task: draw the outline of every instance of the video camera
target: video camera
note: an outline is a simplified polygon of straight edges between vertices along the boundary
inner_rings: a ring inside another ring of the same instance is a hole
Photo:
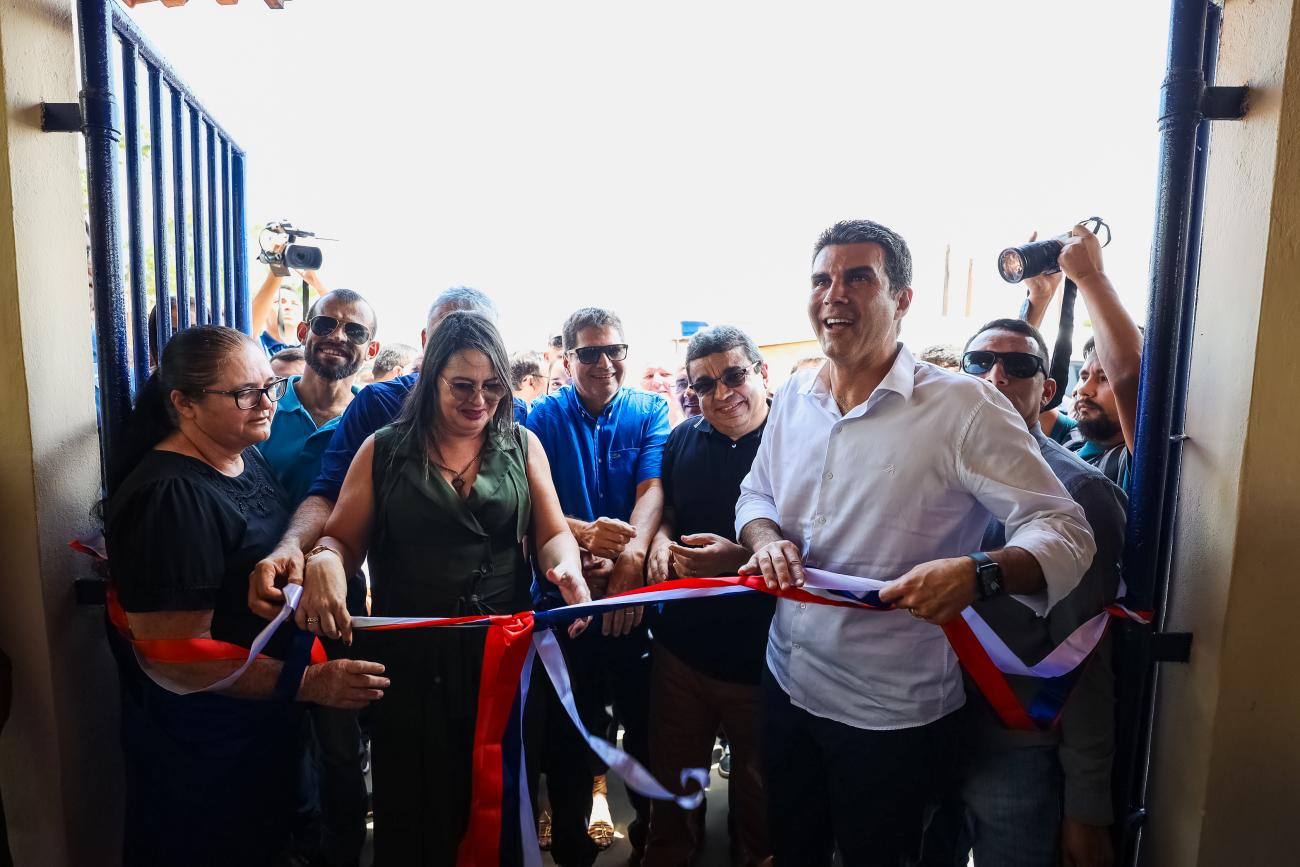
[[[259,236],[259,244],[261,251],[257,260],[269,265],[273,273],[282,277],[290,276],[291,269],[306,270],[317,270],[322,266],[323,258],[320,248],[295,243],[301,238],[316,237],[316,233],[296,228],[287,219],[266,224]],[[283,238],[283,247],[279,250],[274,249],[279,242],[275,242],[269,248],[266,242],[268,233]]]
[[[1060,271],[1058,260],[1065,242],[1072,235],[1068,232],[1051,239],[1038,241],[1004,249],[998,256],[998,270],[1004,280],[1011,283],[1018,283],[1025,279],[1045,274],[1052,274]],[[1100,246],[1105,247],[1110,243],[1111,237],[1109,226],[1099,217],[1093,216],[1079,222],[1100,238],[1105,234]]]

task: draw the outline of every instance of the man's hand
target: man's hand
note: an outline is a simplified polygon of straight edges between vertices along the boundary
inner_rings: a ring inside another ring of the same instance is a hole
[[[605,517],[600,517],[584,526],[576,535],[579,546],[597,556],[616,560],[623,552],[628,543],[637,537],[637,529],[627,522]]]
[[[1099,277],[1104,273],[1101,244],[1095,235],[1083,225],[1077,225],[1072,229],[1071,237],[1065,240],[1063,249],[1058,258],[1058,263],[1065,275],[1077,285]]]
[[[613,573],[614,561],[606,558],[595,557],[583,549],[581,568],[589,590],[593,599],[599,599],[607,595],[609,581]]]
[[[1063,819],[1061,830],[1062,860],[1063,867],[1111,867],[1114,863],[1112,844],[1109,826],[1089,825],[1067,817]]]
[[[657,584],[674,578],[670,546],[672,542],[658,534],[647,557],[646,566],[647,584]]]
[[[1051,274],[1042,274],[1028,278],[1023,281],[1026,288],[1029,302],[1029,312],[1028,316],[1030,323],[1038,327],[1041,323],[1054,297],[1064,280],[1064,275],[1058,271]],[[1031,244],[1038,237],[1035,230],[1029,240]]]
[[[942,625],[960,614],[962,610],[978,599],[975,561],[968,556],[936,560],[920,564],[899,578],[886,584],[879,594],[881,601],[892,603],[899,608],[908,610],[913,616],[937,625]]]
[[[581,573],[576,573],[572,569],[562,564],[547,571],[546,576],[548,580],[560,590],[562,597],[567,605],[574,605],[591,601],[591,595]],[[568,631],[570,638],[575,638],[583,632],[589,624],[591,617],[586,617],[575,621],[570,624]]]
[[[342,638],[346,644],[351,644],[352,638],[350,615],[346,608],[347,578],[342,560],[332,550],[315,555],[306,566],[303,590],[295,616],[295,622],[299,628],[321,636],[335,639]]]
[[[298,693],[298,700],[346,710],[360,710],[370,703],[383,697],[383,692],[390,684],[389,679],[381,676],[385,670],[382,664],[362,660],[340,659],[321,664],[310,665],[304,672]]]
[[[303,584],[304,557],[302,550],[296,545],[281,545],[257,563],[249,577],[248,606],[253,613],[268,620],[273,619],[285,602],[282,586],[289,583]]]
[[[723,537],[714,534],[702,533],[681,536],[682,544],[669,543],[673,568],[679,577],[710,577],[731,573],[750,560],[750,552],[743,547]]]
[[[774,590],[803,586],[805,578],[804,571],[799,550],[793,542],[783,539],[764,544],[758,547],[746,563],[739,568],[739,574],[744,576],[761,574],[769,589]]]
[[[627,551],[615,561],[612,574],[608,585],[608,595],[613,595],[643,586],[645,557],[644,553]],[[602,635],[622,636],[630,634],[641,622],[643,615],[642,606],[613,611],[602,616]]]

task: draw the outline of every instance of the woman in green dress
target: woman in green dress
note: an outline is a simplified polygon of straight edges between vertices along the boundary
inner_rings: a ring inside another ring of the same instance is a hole
[[[312,631],[352,639],[345,603],[347,579],[368,556],[374,616],[455,616],[514,613],[530,609],[531,550],[542,574],[559,587],[570,604],[590,599],[581,571],[580,552],[559,505],[545,453],[534,435],[513,423],[507,356],[497,328],[479,313],[459,312],[449,315],[430,336],[416,386],[397,421],[366,440],[351,465],[337,503],[317,547],[308,555],[301,608]],[[384,663],[391,684],[372,717],[375,865],[452,865],[469,817],[472,751],[485,630],[444,628],[356,633],[357,654]]]

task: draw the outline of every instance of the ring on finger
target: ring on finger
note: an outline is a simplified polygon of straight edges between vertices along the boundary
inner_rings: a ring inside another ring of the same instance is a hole
[[[914,609],[909,609],[909,613],[914,617],[921,620],[925,620],[926,619],[925,615],[921,614],[917,609],[913,608]]]
[[[308,624],[314,624],[320,622],[318,617],[308,617],[305,622]]]

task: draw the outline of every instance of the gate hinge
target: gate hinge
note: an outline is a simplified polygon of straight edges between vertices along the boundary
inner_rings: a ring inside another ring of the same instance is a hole
[[[1189,662],[1193,635],[1189,632],[1156,632],[1151,635],[1150,652],[1152,662]]]
[[[1208,120],[1239,120],[1245,117],[1247,110],[1247,100],[1249,88],[1245,86],[1207,86],[1202,91],[1199,107],[1202,118]]]
[[[45,132],[82,132],[82,117],[79,103],[56,103],[42,102],[41,129]]]

